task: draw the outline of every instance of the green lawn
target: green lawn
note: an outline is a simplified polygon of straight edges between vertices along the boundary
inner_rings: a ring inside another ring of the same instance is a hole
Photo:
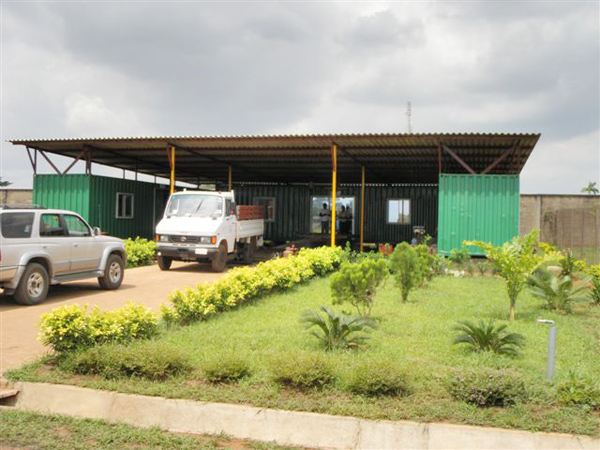
[[[157,428],[143,429],[121,424],[113,424],[98,420],[75,419],[63,416],[49,416],[14,410],[2,409],[0,413],[0,448],[5,449],[23,448],[32,449],[56,450],[163,449],[183,450],[214,449],[252,449],[261,450],[290,448],[270,444],[239,440],[233,440],[225,436],[212,437],[175,434],[166,432]]]
[[[369,348],[361,351],[336,351],[325,355],[335,366],[340,383],[330,388],[305,392],[278,387],[270,378],[268,368],[273,359],[284,357],[293,358],[297,353],[324,354],[299,322],[300,313],[306,309],[315,309],[322,304],[331,304],[328,279],[317,279],[290,291],[272,295],[204,322],[163,333],[160,340],[176,345],[189,355],[196,370],[190,374],[163,381],[131,379],[108,380],[67,374],[42,361],[5,375],[13,379],[69,383],[98,388],[177,398],[248,404],[264,407],[318,412],[376,419],[436,421],[594,435],[600,434],[600,412],[578,407],[562,406],[556,402],[553,388],[545,382],[546,355],[548,328],[535,322],[538,318],[555,319],[558,329],[556,382],[566,379],[570,370],[591,379],[600,375],[600,309],[576,307],[576,313],[568,316],[544,310],[540,301],[523,292],[517,303],[517,319],[508,329],[526,336],[526,345],[521,356],[515,359],[488,354],[473,354],[451,346],[455,320],[489,318],[505,321],[510,306],[503,281],[486,277],[462,278],[441,277],[413,293],[408,303],[402,304],[390,278],[379,294],[372,312],[381,325],[373,334]],[[530,401],[507,408],[479,408],[452,399],[445,388],[452,371],[474,367],[511,368],[519,372],[531,395]],[[355,364],[370,360],[391,360],[406,372],[412,393],[402,398],[369,398],[351,394],[341,389],[344,378]],[[200,368],[205,359],[233,353],[249,362],[253,374],[238,384],[216,385],[204,381]]]

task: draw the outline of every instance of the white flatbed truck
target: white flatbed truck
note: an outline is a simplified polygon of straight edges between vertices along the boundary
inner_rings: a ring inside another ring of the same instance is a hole
[[[171,195],[167,204],[163,218],[156,226],[156,254],[160,270],[168,270],[173,260],[186,261],[210,261],[213,272],[222,272],[225,268],[228,260],[238,257],[249,263],[253,260],[254,251],[263,244],[264,227],[263,206],[236,206],[234,192],[198,191],[182,191]]]

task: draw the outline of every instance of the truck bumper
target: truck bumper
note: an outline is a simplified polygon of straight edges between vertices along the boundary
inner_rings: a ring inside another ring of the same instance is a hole
[[[156,250],[156,255],[172,258],[176,260],[191,261],[202,259],[209,259],[218,252],[216,248],[196,247],[181,247],[163,246],[157,245]]]

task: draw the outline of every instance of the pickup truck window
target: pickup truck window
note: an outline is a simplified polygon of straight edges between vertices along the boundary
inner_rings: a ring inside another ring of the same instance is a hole
[[[42,214],[40,222],[40,236],[44,237],[48,237],[67,236],[66,230],[62,225],[58,214]]]
[[[5,238],[29,238],[31,235],[34,217],[34,213],[4,213],[1,217],[1,224],[2,236]]]
[[[91,236],[91,232],[87,225],[78,217],[73,215],[65,215],[63,216],[68,232],[69,236],[76,237],[87,237]]]
[[[166,213],[167,217],[175,216],[176,217],[221,217],[223,214],[223,201],[221,197],[213,195],[183,194],[179,195],[175,195],[170,198]]]

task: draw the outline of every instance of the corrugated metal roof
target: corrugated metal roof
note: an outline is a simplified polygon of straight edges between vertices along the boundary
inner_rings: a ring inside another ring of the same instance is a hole
[[[360,180],[360,166],[365,165],[370,181],[386,183],[429,183],[438,181],[438,147],[447,146],[477,172],[481,172],[500,156],[511,149],[510,154],[490,173],[519,174],[539,138],[540,134],[490,133],[448,133],[402,134],[381,133],[377,134],[257,135],[225,136],[179,136],[10,140],[11,143],[75,158],[86,148],[90,149],[92,162],[164,177],[170,173],[165,149],[169,144],[177,147],[177,180],[195,182],[200,178],[226,182],[228,171],[227,166],[232,164],[235,181],[306,182],[329,182],[331,169],[330,144],[336,142],[340,149],[338,156],[338,176],[341,182],[356,182]],[[443,173],[464,173],[465,169],[448,154],[443,155]]]

